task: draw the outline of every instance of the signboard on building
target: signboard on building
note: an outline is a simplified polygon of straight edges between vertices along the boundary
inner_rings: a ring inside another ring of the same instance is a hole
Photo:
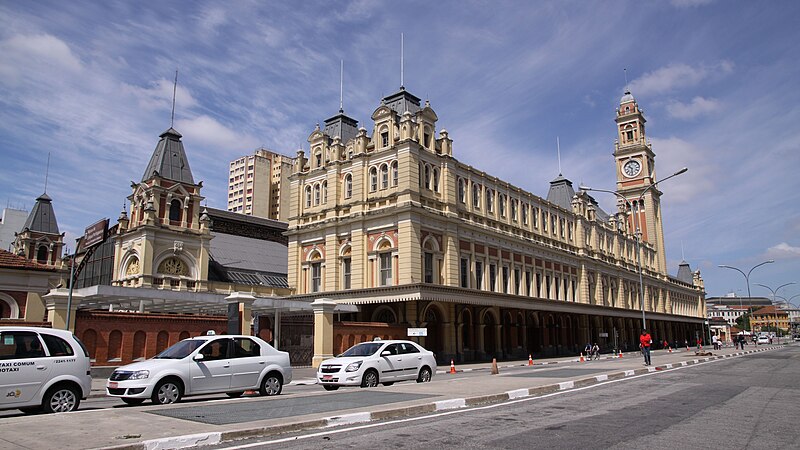
[[[108,231],[109,219],[105,218],[91,225],[85,229],[84,240],[83,244],[84,248],[88,248],[100,243],[106,239]]]
[[[427,328],[408,328],[407,335],[410,337],[421,336],[423,337],[427,336]]]
[[[607,338],[608,337],[608,333],[606,332],[600,332],[599,335],[599,337],[603,338]]]

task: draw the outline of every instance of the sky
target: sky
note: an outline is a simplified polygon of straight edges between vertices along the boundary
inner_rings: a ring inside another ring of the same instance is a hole
[[[791,283],[776,294],[788,299],[800,293],[800,33],[800,1],[677,0],[654,2],[628,1],[308,1],[298,2],[244,1],[0,1],[0,205],[29,208],[44,190],[48,153],[51,162],[46,184],[61,229],[71,245],[87,226],[104,216],[116,220],[130,191],[130,181],[139,181],[161,133],[170,126],[174,76],[178,72],[174,127],[181,133],[195,180],[201,180],[208,206],[226,209],[228,163],[262,146],[293,157],[299,148],[308,149],[307,139],[314,126],[337,113],[340,100],[340,61],[344,62],[343,103],[345,112],[366,127],[381,98],[399,90],[401,74],[400,35],[404,35],[403,82],[408,91],[429,101],[454,143],[455,158],[544,198],[559,169],[556,141],[560,141],[561,171],[574,184],[614,190],[615,109],[627,85],[644,111],[659,179],[687,166],[689,171],[660,185],[669,272],[674,276],[682,258],[701,271],[708,296],[748,295],[744,275],[717,265],[731,265],[745,271],[764,260],[776,261],[755,269],[749,279],[752,296],[772,296],[768,289]],[[615,210],[615,196],[596,193],[605,211]]]

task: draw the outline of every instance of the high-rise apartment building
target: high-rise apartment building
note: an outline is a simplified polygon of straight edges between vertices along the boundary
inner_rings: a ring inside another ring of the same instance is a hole
[[[288,200],[285,195],[289,192],[281,187],[288,185],[288,178],[291,173],[293,159],[260,147],[253,155],[245,156],[230,162],[229,169],[229,182],[227,211],[288,222]]]

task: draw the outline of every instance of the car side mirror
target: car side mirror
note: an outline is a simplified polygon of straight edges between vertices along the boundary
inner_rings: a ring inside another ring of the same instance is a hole
[[[387,350],[385,350],[381,352],[380,356],[384,357],[391,356],[391,352]]]
[[[204,359],[204,355],[201,353],[197,353],[193,358],[194,361],[203,361]]]

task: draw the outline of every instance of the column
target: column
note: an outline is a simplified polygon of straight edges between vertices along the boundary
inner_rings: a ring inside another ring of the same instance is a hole
[[[323,360],[328,359],[333,357],[333,324],[334,316],[333,314],[336,304],[332,299],[326,298],[319,298],[310,304],[314,312],[314,341],[313,345],[314,353],[312,360],[312,367],[317,368]]]
[[[235,292],[225,298],[225,299],[229,306],[229,311],[235,309],[238,313],[238,323],[236,327],[237,334],[247,335],[251,335],[251,331],[250,327],[252,316],[252,306],[256,298],[252,294],[240,292]],[[229,321],[232,319],[229,315]],[[229,325],[229,329],[231,329],[230,324]]]
[[[76,295],[74,291],[71,300],[68,289],[61,288],[54,289],[43,297],[46,303],[47,319],[51,324],[54,329],[63,329],[75,332],[75,318],[77,309],[81,301],[81,297]],[[67,317],[69,314],[69,324],[67,324]]]

